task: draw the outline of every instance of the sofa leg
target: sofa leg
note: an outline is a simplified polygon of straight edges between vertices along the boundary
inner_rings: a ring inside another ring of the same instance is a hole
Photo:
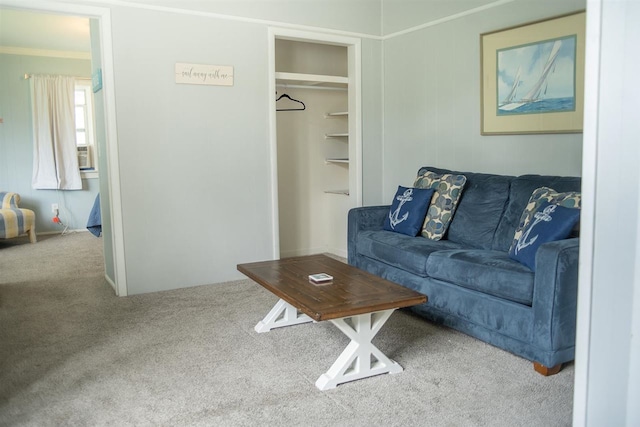
[[[534,370],[544,376],[549,376],[557,374],[561,370],[562,364],[558,364],[554,366],[550,367],[545,366],[537,362],[533,362],[534,368]]]
[[[30,241],[30,243],[36,243],[37,241],[36,233],[35,231],[35,227],[32,227],[29,231],[28,233]]]

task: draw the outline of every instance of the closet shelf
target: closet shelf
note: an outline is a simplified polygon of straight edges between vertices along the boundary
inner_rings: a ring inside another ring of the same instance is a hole
[[[314,88],[347,88],[349,79],[347,77],[309,74],[282,72],[276,72],[275,75],[277,84],[296,85]]]
[[[325,190],[324,193],[329,194],[333,194],[344,195],[349,196],[349,190],[347,189],[343,189],[345,190]]]
[[[347,133],[328,133],[330,134],[325,134],[325,139],[336,138],[342,138],[349,137],[349,134]]]
[[[324,160],[327,163],[334,163],[347,164],[349,163],[349,159],[347,158],[328,158]]]

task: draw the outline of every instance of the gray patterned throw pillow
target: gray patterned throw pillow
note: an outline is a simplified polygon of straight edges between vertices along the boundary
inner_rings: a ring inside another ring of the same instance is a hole
[[[444,236],[453,217],[464,186],[467,178],[463,175],[442,174],[426,171],[415,180],[414,187],[419,188],[431,188],[435,190],[421,231],[421,236],[434,240],[441,240]]]

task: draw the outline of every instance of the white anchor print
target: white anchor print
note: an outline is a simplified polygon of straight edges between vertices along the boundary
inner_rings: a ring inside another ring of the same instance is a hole
[[[532,225],[527,228],[526,232],[520,236],[516,245],[515,252],[517,254],[519,250],[523,249],[533,244],[537,239],[538,235],[534,236],[532,239],[527,242],[530,233],[535,226],[539,223],[543,221],[548,222],[552,220],[552,216],[550,214],[556,210],[557,205],[548,205],[542,212],[538,212],[533,215],[535,219]]]
[[[397,208],[393,213],[389,213],[389,218],[391,227],[395,230],[395,226],[404,221],[408,218],[409,214],[407,211],[403,216],[399,218],[400,212],[404,203],[408,202],[413,200],[412,194],[414,190],[410,189],[406,189],[404,193],[396,198],[400,203]]]

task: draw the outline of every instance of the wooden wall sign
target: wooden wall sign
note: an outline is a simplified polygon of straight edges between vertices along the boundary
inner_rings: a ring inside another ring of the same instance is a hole
[[[216,86],[233,86],[233,66],[206,65],[199,64],[175,63],[175,82],[181,84],[215,85]]]

